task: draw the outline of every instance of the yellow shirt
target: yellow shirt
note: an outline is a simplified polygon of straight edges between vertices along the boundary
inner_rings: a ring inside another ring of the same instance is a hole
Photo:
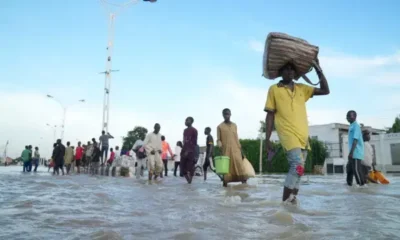
[[[309,132],[308,131],[308,122],[305,103],[313,96],[314,88],[307,85],[294,83],[294,91],[292,91],[287,87],[279,87],[276,85],[272,85],[269,89],[267,99],[265,106],[265,111],[270,111],[275,112],[275,127],[282,145],[287,151],[296,148],[300,148],[304,149],[309,148],[308,143]]]

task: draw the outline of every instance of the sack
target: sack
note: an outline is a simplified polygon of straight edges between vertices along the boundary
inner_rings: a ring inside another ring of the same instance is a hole
[[[280,76],[279,70],[289,62],[293,63],[296,69],[297,73],[295,77],[296,80],[312,70],[313,62],[316,59],[320,49],[316,46],[310,44],[306,41],[302,39],[298,38],[282,33],[273,32],[268,35],[265,43],[265,47],[263,61],[263,75],[264,77],[272,80]]]
[[[143,159],[147,157],[146,151],[145,151],[143,147],[142,147],[138,149],[136,155],[138,159]]]
[[[244,157],[243,162],[244,175],[250,178],[254,177],[256,176],[255,171],[252,165],[246,157],[245,159]]]

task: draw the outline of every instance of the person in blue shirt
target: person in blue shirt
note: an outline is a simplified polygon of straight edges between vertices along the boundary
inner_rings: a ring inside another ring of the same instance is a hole
[[[352,187],[353,180],[353,176],[355,176],[357,184],[362,187],[365,183],[365,178],[362,169],[361,170],[362,165],[361,161],[364,160],[364,145],[363,136],[360,125],[356,121],[357,117],[357,113],[353,110],[352,110],[347,113],[347,120],[350,124],[348,132],[348,147],[349,151],[347,169],[347,184]]]

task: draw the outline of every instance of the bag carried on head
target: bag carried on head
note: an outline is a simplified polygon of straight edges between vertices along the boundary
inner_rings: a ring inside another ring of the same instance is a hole
[[[310,44],[306,41],[302,39],[290,36],[284,33],[272,32],[268,36],[265,43],[265,47],[263,61],[263,75],[264,77],[272,80],[280,76],[280,69],[288,63],[292,63],[296,69],[296,74],[295,78],[296,80],[312,70],[313,65],[313,61],[315,61],[318,55],[319,51],[318,47]]]

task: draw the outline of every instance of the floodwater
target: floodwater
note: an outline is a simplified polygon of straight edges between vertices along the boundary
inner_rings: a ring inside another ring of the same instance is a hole
[[[390,185],[370,185],[366,188],[347,188],[344,175],[328,176],[312,176],[302,185],[298,207],[280,205],[281,189],[284,175],[270,175],[249,180],[249,185],[234,185],[223,189],[221,183],[211,172],[211,179],[205,183],[201,177],[196,177],[191,185],[186,184],[183,179],[170,176],[159,182],[148,185],[145,180],[137,180],[133,178],[91,177],[87,175],[62,176],[52,177],[43,166],[38,173],[21,173],[22,167],[0,167],[0,239],[149,239],[309,239],[347,239],[400,239],[400,176],[389,176]]]

